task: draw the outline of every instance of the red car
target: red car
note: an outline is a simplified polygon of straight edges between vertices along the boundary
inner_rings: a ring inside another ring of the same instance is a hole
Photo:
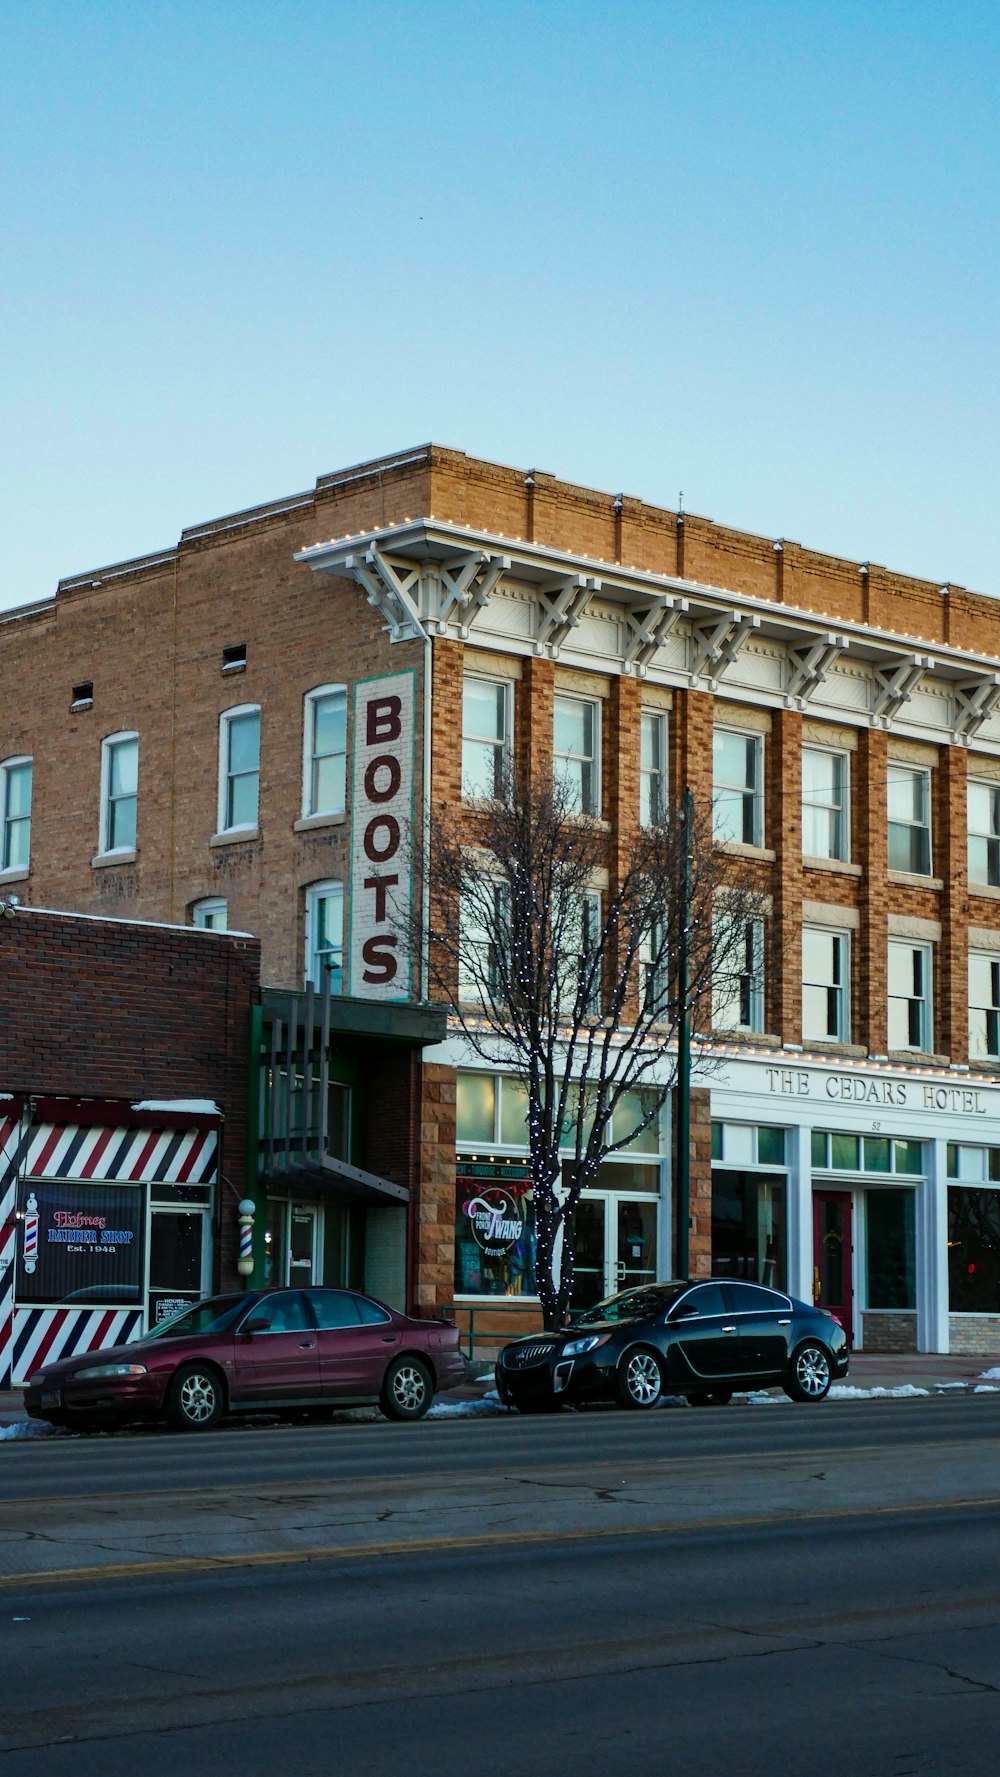
[[[84,1429],[113,1426],[131,1420],[165,1418],[179,1431],[204,1431],[216,1426],[223,1414],[265,1409],[296,1414],[326,1407],[377,1402],[388,1418],[418,1420],[428,1411],[436,1390],[454,1387],[466,1378],[466,1362],[459,1348],[459,1329],[443,1320],[414,1320],[350,1289],[280,1289],[214,1296],[169,1319],[140,1340],[60,1359],[32,1374],[24,1399],[28,1414],[53,1424]]]

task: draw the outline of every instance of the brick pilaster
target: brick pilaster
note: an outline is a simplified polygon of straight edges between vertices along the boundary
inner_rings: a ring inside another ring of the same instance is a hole
[[[942,749],[936,777],[936,833],[934,871],[944,882],[941,903],[942,938],[937,950],[935,977],[936,1001],[933,1044],[937,1052],[947,1054],[952,1062],[963,1063],[968,1060],[968,871],[967,848],[967,754],[964,748],[950,746]]]
[[[525,781],[538,777],[547,782],[552,767],[553,733],[554,668],[552,661],[534,658],[525,663],[515,722],[515,750],[518,773]]]
[[[859,891],[860,925],[853,948],[852,991],[852,1037],[875,1054],[885,1054],[888,1046],[887,970],[888,913],[887,738],[883,731],[861,730],[856,758],[856,788],[854,800],[855,855],[863,870]]]
[[[766,841],[775,852],[773,914],[767,940],[766,1028],[780,1035],[782,1042],[801,1043],[802,1021],[802,716],[789,710],[776,712],[766,755]]]

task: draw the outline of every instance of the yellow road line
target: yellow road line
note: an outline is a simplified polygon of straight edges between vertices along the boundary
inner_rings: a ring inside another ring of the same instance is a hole
[[[701,1531],[836,1521],[1000,1506],[1000,1495],[938,1502],[917,1501],[885,1506],[856,1506],[790,1514],[782,1513],[579,1529],[487,1533],[352,1545],[319,1546],[305,1549],[177,1558],[146,1562],[114,1563],[25,1574],[0,1576],[0,1589],[87,1580],[139,1578],[189,1573],[207,1573],[249,1568],[451,1552],[467,1549],[500,1548],[648,1536],[683,1535]]]

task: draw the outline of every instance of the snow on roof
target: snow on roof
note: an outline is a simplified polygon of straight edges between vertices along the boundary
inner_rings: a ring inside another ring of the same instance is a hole
[[[138,1112],[179,1112],[196,1114],[221,1116],[221,1111],[214,1101],[206,1099],[164,1099],[162,1100],[146,1100],[133,1103],[130,1108]]]

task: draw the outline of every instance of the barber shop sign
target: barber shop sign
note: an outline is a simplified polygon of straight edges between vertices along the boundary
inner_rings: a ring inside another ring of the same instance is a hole
[[[413,805],[415,676],[412,670],[356,682],[354,695],[352,821],[352,859],[348,990],[352,995],[387,1000],[408,1000],[412,993],[410,948],[402,934],[412,908],[411,828]]]

